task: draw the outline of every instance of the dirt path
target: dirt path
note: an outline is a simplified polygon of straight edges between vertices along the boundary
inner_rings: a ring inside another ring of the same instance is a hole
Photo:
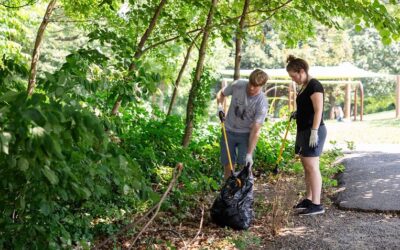
[[[326,209],[326,213],[322,216],[304,217],[293,215],[289,220],[288,226],[281,231],[279,236],[265,249],[400,249],[400,218],[395,215],[358,212],[338,210],[333,204]]]
[[[331,201],[325,192],[323,198],[326,210],[326,214],[315,216],[297,216],[290,207],[299,199],[302,188],[302,176],[287,176],[277,180],[269,178],[257,178],[255,188],[255,201],[254,208],[256,217],[251,228],[246,231],[236,231],[226,228],[220,228],[213,224],[209,215],[209,209],[216,194],[211,194],[207,197],[203,197],[204,211],[202,228],[199,234],[200,222],[202,217],[200,208],[191,211],[187,217],[176,224],[168,219],[175,216],[164,214],[144,235],[136,249],[281,249],[400,249],[400,214],[388,214],[370,213],[339,210]],[[335,190],[329,190],[330,194]]]

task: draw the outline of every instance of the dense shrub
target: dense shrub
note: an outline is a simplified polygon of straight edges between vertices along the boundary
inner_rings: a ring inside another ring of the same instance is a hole
[[[370,114],[385,111],[393,110],[395,109],[395,105],[394,101],[395,99],[393,95],[386,95],[384,96],[373,96],[365,98],[364,105],[365,105],[364,112],[366,114]]]
[[[92,239],[95,228],[94,223],[95,219],[109,217],[113,220],[120,218],[121,209],[129,209],[139,198],[138,191],[144,189],[138,164],[126,157],[124,152],[111,142],[99,119],[90,112],[77,106],[70,106],[48,99],[43,94],[35,94],[28,98],[25,93],[9,92],[0,98],[0,137],[1,141],[0,164],[0,174],[2,178],[0,182],[0,247],[8,249],[15,248],[46,249],[71,246],[72,242]]]

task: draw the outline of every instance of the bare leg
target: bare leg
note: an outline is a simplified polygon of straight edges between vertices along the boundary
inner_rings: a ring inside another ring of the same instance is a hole
[[[312,200],[312,192],[310,180],[310,174],[308,170],[309,169],[305,167],[305,163],[304,162],[303,157],[301,157],[301,161],[304,169],[305,178],[306,190],[306,197],[308,200]]]
[[[311,199],[314,204],[320,204],[321,193],[322,187],[322,179],[319,167],[319,157],[302,157],[302,161],[308,181],[310,189],[311,194],[306,194],[311,196]],[[309,192],[308,189],[307,187],[307,192]]]

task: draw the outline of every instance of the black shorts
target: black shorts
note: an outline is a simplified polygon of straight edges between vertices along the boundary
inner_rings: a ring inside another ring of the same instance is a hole
[[[312,148],[309,147],[309,142],[311,131],[311,129],[307,129],[302,131],[297,131],[295,146],[295,153],[305,157],[318,157],[321,155],[325,141],[327,133],[326,127],[323,125],[319,127],[318,132],[318,143],[316,147]]]

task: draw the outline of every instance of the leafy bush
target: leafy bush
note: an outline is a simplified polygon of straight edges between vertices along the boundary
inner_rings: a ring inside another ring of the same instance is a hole
[[[0,164],[0,173],[2,177],[0,184],[0,208],[1,212],[0,223],[0,246],[7,249],[18,248],[46,249],[48,248],[71,247],[72,242],[92,238],[95,229],[94,219],[108,216],[115,220],[120,213],[120,209],[132,210],[132,204],[138,203],[140,191],[145,189],[141,179],[141,172],[136,163],[110,141],[99,119],[88,111],[78,106],[63,105],[59,102],[47,98],[40,93],[28,98],[25,93],[9,92],[0,98],[0,137],[1,141]]]
[[[365,107],[364,110],[365,114],[369,114],[374,113],[391,110],[395,110],[395,105],[394,101],[395,99],[393,95],[386,95],[384,96],[375,96],[367,97],[364,102]]]
[[[277,161],[281,146],[283,142],[284,134],[287,128],[288,121],[284,121],[272,122],[266,122],[263,128],[256,151],[255,166],[257,168],[270,171],[275,167]],[[285,166],[294,156],[294,140],[290,137],[294,132],[296,126],[293,120],[290,125],[288,134],[287,139],[284,143],[284,149],[282,153],[282,157],[280,165]]]
[[[26,89],[26,79],[28,76],[28,70],[25,64],[21,62],[19,58],[12,58],[8,56],[4,55],[0,59],[0,92],[4,93],[10,90],[19,91]]]

